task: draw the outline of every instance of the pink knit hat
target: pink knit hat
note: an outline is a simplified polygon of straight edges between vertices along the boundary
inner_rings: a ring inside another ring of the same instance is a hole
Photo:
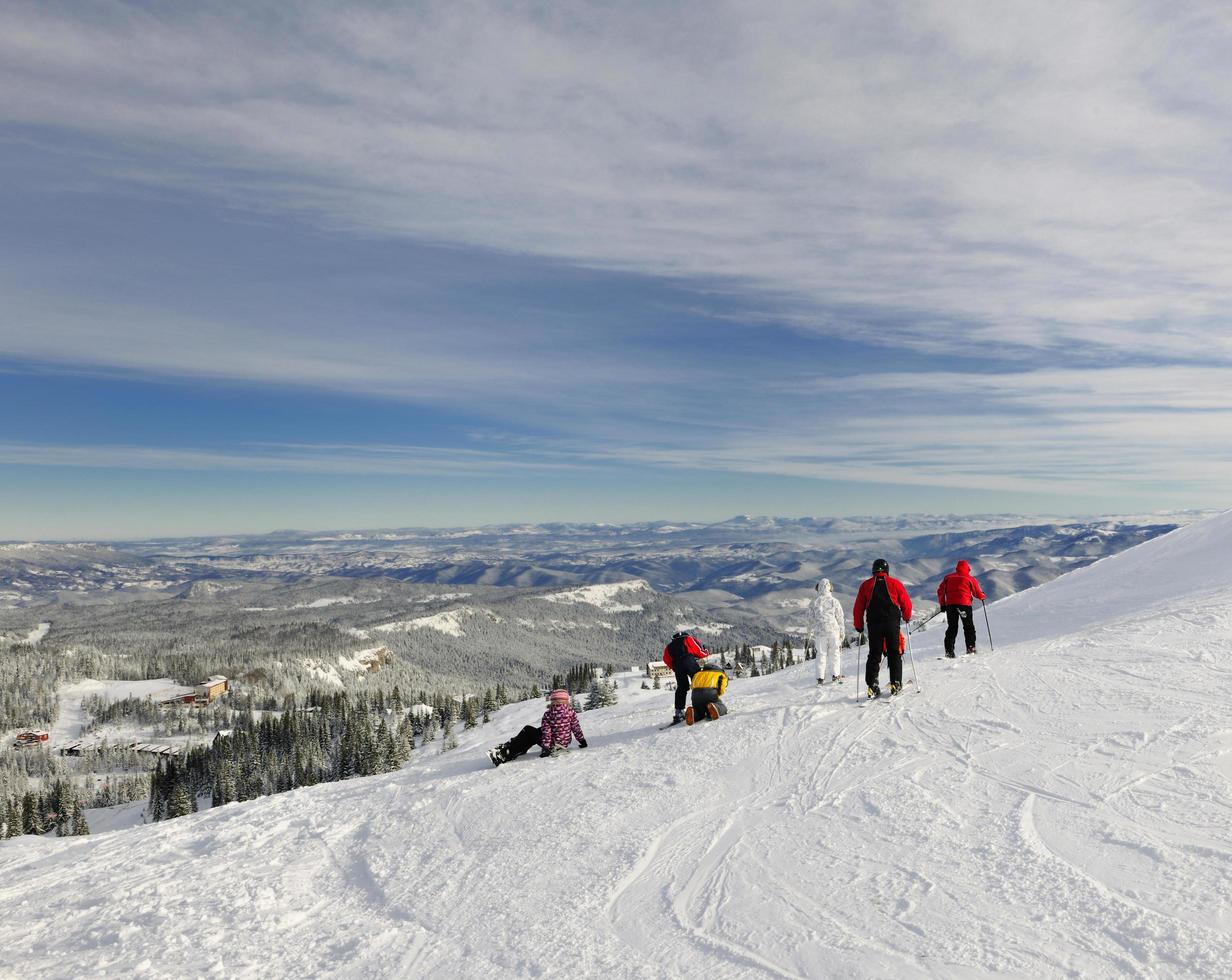
[[[569,692],[563,689],[556,689],[549,693],[549,701],[553,703],[563,703],[567,704],[570,700],[570,696]]]

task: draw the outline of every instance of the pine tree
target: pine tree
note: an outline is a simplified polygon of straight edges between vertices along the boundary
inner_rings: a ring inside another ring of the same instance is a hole
[[[181,782],[176,782],[168,801],[167,814],[168,819],[187,815],[192,812],[192,801],[186,786]]]
[[[588,711],[596,709],[604,706],[603,685],[599,679],[595,678],[591,682],[586,702],[583,708]]]
[[[78,800],[75,804],[74,819],[72,834],[74,836],[85,836],[90,834],[90,830],[85,812]]]

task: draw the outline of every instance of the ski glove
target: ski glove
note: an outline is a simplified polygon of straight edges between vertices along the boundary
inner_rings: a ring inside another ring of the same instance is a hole
[[[579,738],[578,741],[579,747],[583,749],[587,747],[587,741],[583,738]]]

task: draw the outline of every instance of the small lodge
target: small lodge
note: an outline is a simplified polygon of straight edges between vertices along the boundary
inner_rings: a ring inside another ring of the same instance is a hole
[[[13,745],[14,748],[20,748],[37,746],[48,742],[49,738],[49,732],[42,730],[27,730],[16,735]]]
[[[649,679],[674,677],[674,672],[661,660],[646,663],[645,674]]]

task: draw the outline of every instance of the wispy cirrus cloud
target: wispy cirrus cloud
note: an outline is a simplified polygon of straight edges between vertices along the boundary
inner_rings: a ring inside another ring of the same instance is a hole
[[[844,410],[836,410],[829,393],[814,401],[806,392],[786,393],[776,408],[749,398],[738,403],[744,418],[716,418],[707,431],[701,417],[714,409],[702,405],[686,424],[656,422],[630,428],[624,421],[601,425],[592,418],[564,419],[553,436],[531,436],[494,430],[471,433],[467,445],[430,446],[390,443],[244,443],[208,449],[113,445],[40,445],[10,440],[0,445],[0,464],[63,467],[406,476],[498,476],[621,473],[630,468],[691,471],[701,475],[731,473],[907,487],[962,487],[968,490],[1075,498],[1075,505],[1107,498],[1112,485],[1145,499],[1176,500],[1177,473],[1184,472],[1184,499],[1219,507],[1232,480],[1232,455],[1226,450],[1226,434],[1232,427],[1232,388],[1218,396],[1201,390],[1206,369],[1168,368],[1149,370],[1047,370],[974,379],[960,375],[855,376],[845,379]],[[879,391],[865,382],[890,381],[905,411],[878,410]]]
[[[406,445],[324,444],[246,445],[213,449],[177,448],[123,445],[50,445],[3,441],[0,445],[0,463],[11,465],[134,470],[213,471],[405,476],[468,476],[501,473],[547,473],[577,468],[577,464],[561,458],[542,458],[452,446],[447,448]]]
[[[1114,350],[1140,346],[1159,356],[1230,356],[1226,338],[1209,336],[1209,318],[1227,315],[1232,276],[1232,161],[1226,136],[1232,20],[1221,5],[1043,3],[1009,9],[979,3],[787,4],[755,11],[743,4],[524,6],[452,1],[401,8],[378,4],[165,8],[112,4],[80,9],[17,2],[0,15],[0,113],[8,123],[69,128],[160,151],[132,160],[142,178],[194,184],[311,213],[333,226],[505,250],[648,274],[725,281],[758,294],[804,329],[841,333],[855,322],[876,321],[874,341],[938,346],[939,342]]]

